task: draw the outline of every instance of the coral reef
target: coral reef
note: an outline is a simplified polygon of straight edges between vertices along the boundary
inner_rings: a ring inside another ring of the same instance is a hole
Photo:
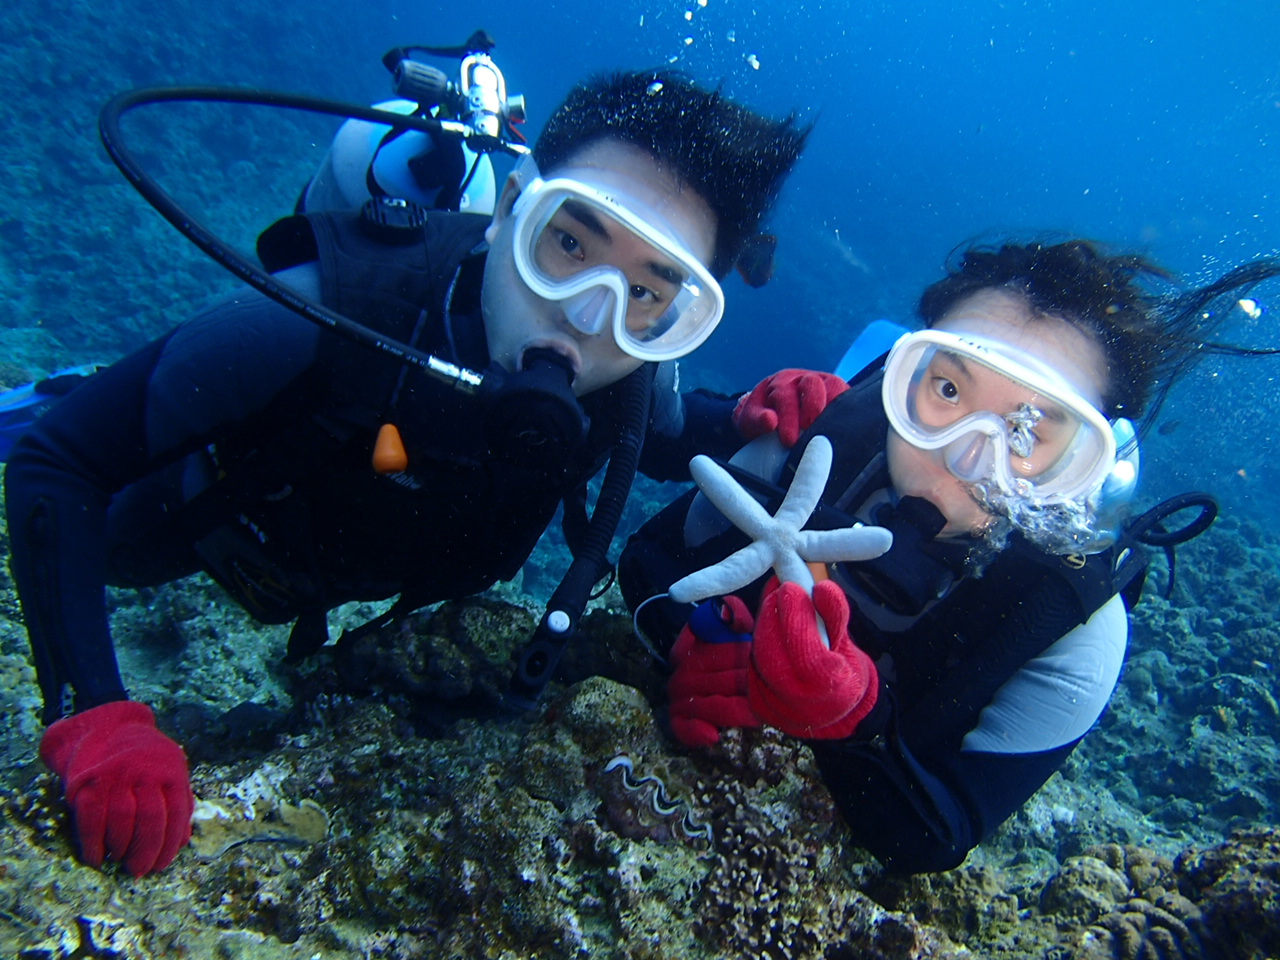
[[[55,781],[33,761],[36,726],[29,671],[12,675],[12,715],[27,732],[10,750],[0,829],[0,951],[55,959],[80,955],[282,957],[677,957],[898,958],[917,957],[1219,957],[1276,949],[1277,839],[1263,830],[1193,847],[1159,833],[1090,780],[1092,767],[1078,757],[963,868],[934,876],[892,880],[849,840],[806,747],[770,729],[732,732],[711,752],[685,756],[665,737],[652,702],[638,689],[594,674],[607,671],[651,683],[654,672],[607,595],[588,619],[588,644],[575,652],[563,681],[552,685],[544,711],[530,718],[468,717],[463,706],[489,706],[536,613],[491,597],[430,609],[286,671],[270,664],[277,642],[231,658],[217,629],[202,629],[198,611],[210,603],[209,584],[198,580],[142,599],[119,595],[116,615],[125,652],[158,649],[140,630],[142,600],[187,614],[179,657],[204,664],[198,684],[212,691],[225,670],[233,694],[205,714],[188,708],[184,674],[171,658],[136,659],[139,682],[166,707],[164,720],[200,745],[192,776],[203,813],[193,847],[162,875],[139,880],[78,865]],[[236,708],[238,678],[262,675],[282,699],[277,709]],[[230,635],[255,629],[213,604]],[[354,628],[377,611],[358,607],[336,619]],[[1238,943],[1236,953],[1214,953],[1204,944]],[[15,628],[7,656],[20,665]]]
[[[35,761],[39,711],[12,585],[0,575],[0,708],[9,732],[0,762],[0,954],[66,960],[75,956],[285,958],[579,957],[686,958],[737,956],[849,958],[966,957],[1067,960],[1264,957],[1280,954],[1280,840],[1267,825],[1277,819],[1274,633],[1268,617],[1280,544],[1251,524],[1228,522],[1182,552],[1176,605],[1150,592],[1134,614],[1133,653],[1112,708],[1063,769],[957,871],[892,879],[850,841],[804,746],[769,729],[729,733],[713,751],[687,756],[663,733],[662,674],[632,635],[615,590],[598,599],[537,716],[505,719],[495,712],[512,658],[539,612],[517,583],[466,602],[440,605],[391,626],[360,632],[383,608],[356,604],[331,617],[332,631],[353,636],[297,667],[280,666],[285,631],[251,623],[205,577],[150,591],[112,593],[112,620],[131,687],[158,707],[163,725],[187,745],[202,813],[194,843],[167,872],[140,880],[79,865],[56,783]]]
[[[1203,851],[1189,851],[1179,856],[1176,865],[1181,893],[1196,902],[1202,912],[1202,924],[1221,956],[1275,956],[1280,953],[1280,829],[1238,831],[1228,842]]]

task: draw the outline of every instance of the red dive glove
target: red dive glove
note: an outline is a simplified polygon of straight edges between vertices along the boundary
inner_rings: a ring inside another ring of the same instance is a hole
[[[749,704],[762,720],[790,735],[810,739],[835,739],[849,736],[876,704],[879,683],[877,670],[868,655],[853,644],[848,634],[849,604],[839,585],[827,579],[815,584],[812,601],[803,587],[790,581],[770,590],[777,583],[774,579],[766,589],[757,621],[748,678]],[[822,617],[832,644],[828,650],[818,632],[815,613]]]
[[[709,746],[718,741],[720,729],[759,726],[761,722],[747,704],[747,673],[751,652],[752,617],[744,601],[729,595],[721,600],[711,600],[698,605],[670,653],[675,669],[668,685],[672,729],[678,739],[688,747]]]
[[[848,389],[848,384],[838,376],[823,372],[788,368],[765,378],[749,393],[739,399],[733,415],[733,423],[742,437],[749,441],[769,432],[776,431],[783,445],[789,449],[797,443],[801,434],[811,425],[830,402]]]
[[[39,748],[42,761],[62,779],[67,802],[71,808],[84,862],[97,868],[107,856],[122,863],[134,877],[166,867],[190,838],[194,801],[185,754],[180,746],[156,728],[153,712],[146,704],[117,700],[55,722],[44,734]]]

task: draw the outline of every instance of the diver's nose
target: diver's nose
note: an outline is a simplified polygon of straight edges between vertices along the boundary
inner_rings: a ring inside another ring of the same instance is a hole
[[[592,336],[598,335],[606,330],[612,313],[613,305],[613,292],[603,287],[593,287],[576,294],[562,301],[562,306],[567,322],[579,332]]]
[[[993,442],[985,433],[975,433],[958,439],[945,448],[944,454],[948,470],[956,477],[967,482],[977,482],[989,475],[993,461]]]

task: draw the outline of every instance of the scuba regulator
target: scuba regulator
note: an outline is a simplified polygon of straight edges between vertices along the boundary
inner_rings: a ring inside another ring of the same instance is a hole
[[[490,55],[496,43],[486,31],[478,30],[460,47],[436,47],[414,46],[393,48],[383,56],[382,62],[391,73],[394,92],[399,96],[417,103],[425,110],[437,107],[436,116],[448,118],[467,127],[477,142],[471,145],[481,152],[479,141],[487,137],[497,145],[515,140],[523,143],[524,139],[514,127],[525,120],[525,98],[518,94],[508,94],[505,77]],[[460,60],[459,79],[456,83],[447,79],[443,71],[412,57],[417,53]]]

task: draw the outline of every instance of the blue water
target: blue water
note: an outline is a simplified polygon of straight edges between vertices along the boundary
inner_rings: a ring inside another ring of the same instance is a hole
[[[1240,261],[1280,251],[1280,5],[1271,0],[848,2],[569,0],[440,4],[385,0],[284,0],[258,6],[175,0],[8,0],[0,25],[0,174],[0,386],[74,363],[114,359],[180,321],[233,281],[157,218],[110,164],[96,140],[96,112],[112,93],[135,86],[198,83],[253,85],[369,104],[392,93],[379,57],[392,45],[461,43],[476,27],[490,30],[511,89],[528,96],[530,139],[577,79],[599,70],[669,65],[762,110],[815,123],[810,144],[768,227],[780,238],[776,277],[760,291],[729,280],[729,316],[710,343],[686,363],[688,381],[736,391],[783,365],[833,368],[856,333],[877,317],[910,323],[915,299],[957,245],[978,238],[1084,235],[1148,255],[1195,283],[1209,280]],[[1226,510],[1280,532],[1279,359],[1207,361],[1178,388],[1144,449],[1143,502],[1185,488],[1205,489],[1220,497]],[[146,166],[247,252],[257,231],[287,213],[337,123],[228,108],[192,109],[178,125],[149,114],[126,127]],[[1224,335],[1254,345],[1280,346],[1280,284],[1257,291],[1265,311],[1257,322],[1240,315]],[[1183,590],[1226,622],[1239,605],[1225,573],[1208,584],[1202,572]],[[1265,660],[1230,669],[1270,671],[1274,656]],[[1236,582],[1249,586],[1253,571],[1235,571]]]
[[[531,137],[577,78],[598,70],[669,64],[766,111],[815,122],[810,147],[785,190],[770,228],[780,237],[776,279],[759,292],[731,280],[729,318],[708,346],[687,365],[690,378],[723,389],[743,388],[780,365],[833,367],[855,333],[876,316],[909,322],[915,298],[956,245],[973,238],[1072,232],[1145,252],[1191,280],[1203,280],[1241,260],[1280,249],[1280,202],[1275,181],[1280,145],[1280,9],[1271,3],[1185,0],[1129,2],[751,2],[728,0],[452,4],[297,2],[247,11],[189,3],[21,3],[10,8],[0,63],[8,94],[6,129],[29,132],[0,149],[7,185],[0,209],[0,281],[10,294],[0,325],[0,350],[31,350],[42,362],[87,360],[85,331],[97,323],[120,335],[104,349],[121,353],[189,313],[191,304],[230,281],[203,264],[165,273],[165,260],[179,240],[154,221],[107,163],[94,140],[96,111],[108,95],[129,86],[195,82],[247,84],[371,103],[391,92],[379,56],[392,45],[459,43],[479,26],[491,31],[511,89],[527,95]],[[1222,364],[1217,383],[1203,370],[1178,393],[1167,416],[1186,423],[1149,444],[1152,489],[1189,485],[1213,488],[1241,509],[1274,511],[1269,422],[1280,414],[1273,387],[1280,363]],[[136,126],[144,155],[179,183],[190,177],[222,200],[209,215],[243,241],[290,206],[302,171],[318,160],[332,122],[295,123],[244,110],[225,114],[201,143],[174,141],[151,119]],[[1274,311],[1233,333],[1250,343],[1280,342]]]

